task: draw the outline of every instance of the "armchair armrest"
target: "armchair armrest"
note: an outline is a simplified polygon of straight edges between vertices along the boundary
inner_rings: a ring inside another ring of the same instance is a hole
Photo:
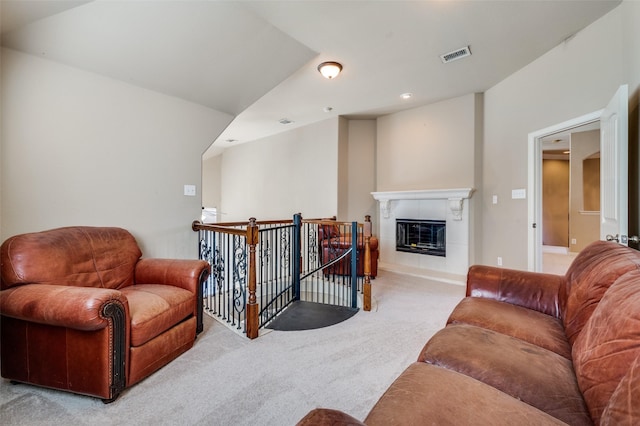
[[[171,285],[183,288],[197,294],[200,283],[207,278],[210,272],[210,267],[209,263],[203,260],[175,259],[159,259],[143,258],[138,261],[135,268],[135,277],[134,279],[136,284],[160,284]]]
[[[109,305],[116,304],[120,305],[124,312],[128,311],[128,304],[126,298],[117,290],[109,289],[39,284],[28,284],[10,288],[0,292],[0,311],[2,315],[26,321],[86,331],[90,331],[104,328],[109,324],[108,315],[104,311]]]
[[[474,265],[469,270],[467,277],[467,286],[466,295],[472,297],[482,297],[507,302],[541,312],[559,318],[561,314],[560,301],[560,292],[565,283],[565,276],[517,270],[478,265]]]

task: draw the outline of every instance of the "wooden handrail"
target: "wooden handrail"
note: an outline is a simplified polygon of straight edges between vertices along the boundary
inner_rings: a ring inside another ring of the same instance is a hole
[[[192,221],[192,230],[196,232],[202,230],[211,231],[230,234],[244,236],[246,235],[246,229],[238,228],[231,228],[217,224],[204,224],[197,220]]]

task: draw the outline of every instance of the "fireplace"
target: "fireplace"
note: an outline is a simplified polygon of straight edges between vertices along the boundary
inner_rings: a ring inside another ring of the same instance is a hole
[[[415,253],[427,255],[446,257],[446,220],[401,219],[396,219],[396,251]]]

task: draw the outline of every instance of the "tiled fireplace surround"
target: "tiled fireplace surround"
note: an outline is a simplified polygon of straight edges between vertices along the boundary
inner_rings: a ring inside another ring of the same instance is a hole
[[[380,267],[384,269],[423,276],[449,282],[463,283],[467,270],[470,265],[470,215],[469,200],[474,190],[470,188],[404,191],[373,192],[372,196],[378,201],[380,209],[379,221]],[[434,256],[396,251],[396,219],[446,220],[446,257]]]

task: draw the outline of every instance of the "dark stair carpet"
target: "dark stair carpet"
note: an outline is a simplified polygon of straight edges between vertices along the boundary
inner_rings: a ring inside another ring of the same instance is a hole
[[[266,328],[282,331],[286,331],[307,330],[321,328],[336,324],[350,318],[358,312],[358,308],[354,308],[301,301],[295,301],[273,320]]]

